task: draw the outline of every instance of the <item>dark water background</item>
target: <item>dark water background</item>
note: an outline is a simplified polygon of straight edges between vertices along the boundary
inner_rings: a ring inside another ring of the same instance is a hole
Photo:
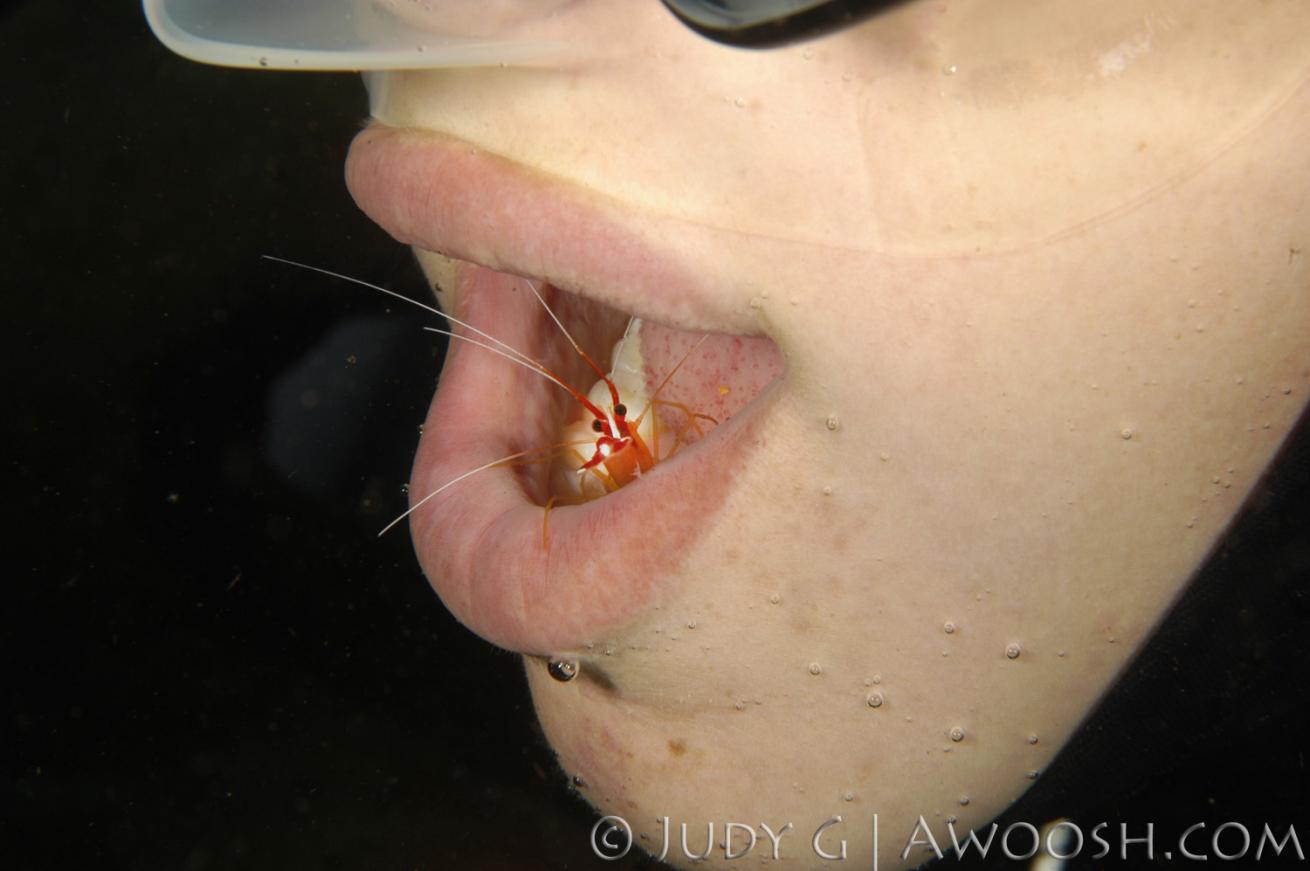
[[[409,254],[356,212],[340,177],[346,146],[367,112],[357,77],[217,70],[176,59],[150,37],[136,3],[31,1],[0,6],[0,246],[8,327],[0,351],[5,381],[3,692],[0,869],[548,869],[604,867],[586,847],[593,816],[571,790],[536,728],[518,659],[479,642],[445,614],[418,571],[404,530],[378,540],[374,533],[405,506],[402,489],[441,356],[420,315],[362,290],[259,260],[267,252],[359,275],[421,298],[427,290]],[[1230,545],[1112,700],[1012,814],[1033,823],[1072,813],[1080,822],[1179,823],[1295,824],[1310,850],[1306,760],[1310,471],[1303,452]],[[1141,867],[1132,862],[1084,863],[1084,867]]]
[[[341,181],[345,149],[368,112],[358,76],[275,74],[214,69],[179,60],[154,41],[135,2],[40,2],[5,6],[0,22],[4,125],[0,146],[0,235],[5,273],[5,479],[3,799],[0,869],[588,868],[590,812],[569,790],[535,724],[519,660],[474,638],[447,615],[419,572],[404,528],[378,540],[374,534],[406,505],[402,491],[441,357],[421,313],[362,290],[259,260],[266,252],[350,272],[420,297],[427,289],[409,254],[358,213]]]

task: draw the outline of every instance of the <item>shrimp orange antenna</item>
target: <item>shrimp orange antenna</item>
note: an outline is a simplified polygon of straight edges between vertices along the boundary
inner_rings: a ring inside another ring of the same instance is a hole
[[[650,397],[645,406],[634,420],[634,425],[639,426],[647,413],[654,407],[657,398],[673,377],[687,361],[694,352],[708,339],[709,335],[705,333],[682,357],[678,362],[665,376]]]
[[[614,405],[620,405],[621,403],[617,389],[610,377],[601,369],[591,356],[587,354],[573,337],[544,299],[537,287],[537,282],[530,280],[527,283],[533,294],[575,350],[607,385]],[[627,335],[625,330],[624,340]]]

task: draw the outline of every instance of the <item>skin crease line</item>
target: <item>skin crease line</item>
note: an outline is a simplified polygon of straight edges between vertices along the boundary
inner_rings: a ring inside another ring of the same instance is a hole
[[[353,144],[346,179],[362,209],[417,253],[443,308],[514,341],[552,335],[506,273],[557,285],[570,331],[593,304],[678,329],[769,339],[778,354],[777,380],[703,445],[613,494],[551,514],[551,550],[540,549],[541,512],[508,470],[462,482],[410,517],[420,561],[441,598],[474,632],[522,653],[538,716],[562,766],[600,813],[622,815],[657,853],[665,816],[702,845],[707,821],[794,826],[777,868],[815,867],[807,835],[838,814],[908,832],[916,817],[982,827],[1024,793],[1126,667],[1219,538],[1303,411],[1310,386],[1310,308],[1304,250],[1310,223],[1303,144],[1310,132],[1310,12],[1290,0],[1239,10],[1223,2],[1030,0],[1009,4],[918,0],[813,42],[764,51],[733,50],[696,36],[655,3],[596,1],[516,25],[526,36],[576,41],[579,55],[556,65],[371,74],[374,122]],[[424,432],[410,492],[416,497],[514,446],[507,425],[469,414],[504,377],[491,355],[453,352]],[[913,867],[922,859],[892,837],[879,842],[879,868]],[[529,402],[543,420],[561,409],[520,384],[495,395]],[[868,868],[873,845],[848,828],[850,863]],[[695,867],[736,867],[719,849]],[[694,377],[681,402],[709,401]],[[421,6],[392,0],[421,27]],[[546,660],[577,663],[567,681]]]

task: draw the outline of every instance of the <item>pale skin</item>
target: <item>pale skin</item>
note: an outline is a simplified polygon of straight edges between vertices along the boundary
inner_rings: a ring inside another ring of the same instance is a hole
[[[658,843],[657,818],[688,822],[699,846],[708,820],[793,825],[806,836],[783,846],[783,868],[815,865],[807,834],[835,813],[863,821],[874,812],[904,833],[917,816],[983,825],[1027,788],[1126,665],[1224,530],[1304,407],[1310,388],[1310,163],[1310,89],[1305,88],[1310,15],[1299,3],[1025,1],[1006,5],[919,1],[815,43],[758,53],[732,51],[692,35],[654,2],[566,4],[539,32],[588,35],[581,54],[554,67],[391,74],[374,113],[400,137],[447,136],[543,177],[546,195],[595,201],[624,233],[658,249],[683,278],[670,303],[651,303],[659,276],[640,262],[608,282],[545,249],[510,258],[483,241],[452,245],[407,226],[404,241],[501,268],[540,264],[560,284],[632,312],[652,304],[677,325],[771,337],[785,361],[747,463],[703,484],[723,497],[692,538],[666,544],[680,555],[640,610],[570,650],[541,651],[576,657],[583,677],[559,684],[533,656],[526,666],[539,717],[566,770],[586,780],[585,797],[603,812],[621,814]],[[448,307],[461,265],[420,253]],[[391,230],[398,219],[360,189],[361,161],[352,158],[350,181],[365,208]],[[902,843],[884,840],[880,867],[899,866]],[[867,861],[868,839],[848,829],[852,861]]]

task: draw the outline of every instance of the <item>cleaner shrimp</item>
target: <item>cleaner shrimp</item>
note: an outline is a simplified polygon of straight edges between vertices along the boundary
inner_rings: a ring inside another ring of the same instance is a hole
[[[552,492],[543,508],[542,547],[549,548],[548,527],[550,512],[557,505],[580,504],[615,491],[635,481],[674,454],[694,436],[697,440],[705,434],[704,424],[717,425],[718,421],[681,403],[659,398],[672,379],[708,336],[703,334],[665,375],[648,396],[640,359],[640,318],[630,317],[623,333],[613,349],[608,373],[582,348],[544,298],[536,281],[526,281],[529,290],[576,354],[599,378],[589,392],[583,393],[538,360],[478,328],[439,309],[373,283],[327,269],[271,255],[262,255],[263,259],[352,283],[403,301],[438,316],[474,335],[459,334],[451,328],[424,327],[428,331],[483,349],[540,376],[568,393],[578,409],[574,419],[566,425],[560,442],[499,457],[460,474],[423,496],[379,531],[381,537],[440,493],[482,472],[505,466],[552,462]],[[684,424],[669,433],[655,411],[658,407],[682,413]],[[635,417],[630,408],[640,406]]]

